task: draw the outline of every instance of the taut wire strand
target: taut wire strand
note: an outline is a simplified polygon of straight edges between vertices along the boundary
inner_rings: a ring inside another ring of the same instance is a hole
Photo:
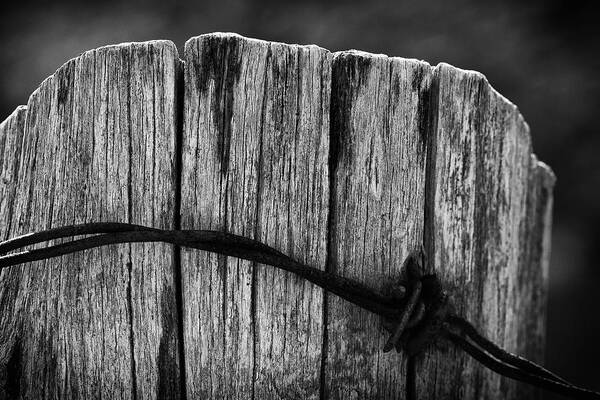
[[[405,263],[406,277],[391,294],[383,295],[360,282],[306,265],[256,240],[224,232],[204,230],[165,230],[132,224],[108,222],[66,226],[23,235],[0,243],[0,270],[16,265],[65,255],[98,247],[123,243],[162,242],[239,258],[275,267],[293,273],[334,294],[362,308],[382,317],[386,329],[392,333],[383,350],[387,352],[394,348],[414,356],[434,342],[445,339],[453,343],[488,368],[504,376],[576,399],[600,399],[600,393],[575,386],[539,365],[504,350],[480,334],[473,325],[453,312],[451,304],[436,274],[422,275],[425,256],[422,251],[411,254]],[[88,237],[70,240],[44,247],[14,252],[24,247],[37,245],[49,241],[83,235]]]

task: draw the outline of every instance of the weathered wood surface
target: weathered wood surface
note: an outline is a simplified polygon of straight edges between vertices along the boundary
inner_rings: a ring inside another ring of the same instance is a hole
[[[105,47],[87,52],[65,64],[30,97],[26,110],[24,129],[2,129],[4,153],[20,156],[19,168],[3,169],[11,191],[3,190],[1,238],[61,225],[97,221],[122,221],[171,228],[174,222],[175,178],[175,91],[178,56],[174,45],[168,41]],[[57,398],[179,398],[177,315],[174,280],[174,266],[171,246],[149,244],[112,246],[27,265],[2,271],[0,294],[1,316],[13,322],[2,326],[2,336],[12,340],[1,345],[0,363],[7,363],[9,378],[4,389],[7,398],[21,397],[34,399]]]
[[[212,228],[255,238],[311,265],[324,267],[326,258],[327,215],[329,196],[327,164],[329,152],[330,53],[317,47],[294,46],[246,39],[233,35],[210,35],[192,39],[185,44],[185,96],[182,177],[182,228]],[[319,398],[320,370],[323,330],[323,291],[289,274],[240,260],[185,250],[182,261],[187,387],[189,397],[210,397],[247,398],[251,392],[255,398]]]
[[[333,71],[332,110],[332,203],[330,230],[330,269],[340,274],[366,283],[371,287],[384,291],[391,281],[399,279],[402,265],[411,250],[418,249],[422,241],[424,217],[427,107],[431,74],[429,65],[423,62],[356,52],[342,52],[335,55]],[[405,391],[406,364],[403,355],[383,354],[381,350],[387,338],[377,317],[335,296],[328,296],[327,325],[328,349],[325,380],[326,394],[332,398],[356,399],[403,398]]]
[[[545,164],[538,161],[536,156],[532,155],[528,177],[527,204],[525,219],[521,221],[519,234],[521,243],[521,249],[517,273],[517,286],[515,305],[515,318],[513,322],[513,332],[518,332],[511,337],[511,348],[515,353],[532,360],[543,363],[545,352],[547,289],[550,255],[553,199],[552,193],[556,179],[551,169]],[[530,387],[521,387],[513,384],[512,388],[519,392],[510,394],[514,397],[532,398],[535,391]]]
[[[443,64],[433,67],[424,62],[353,51],[332,54],[322,48],[257,41],[230,34],[209,34],[186,42],[183,74],[174,44],[167,42],[119,45],[87,52],[64,65],[32,95],[27,107],[20,108],[0,125],[0,239],[52,226],[96,220],[126,221],[154,226],[223,230],[258,239],[309,264],[352,277],[382,291],[397,278],[407,253],[424,245],[432,264],[449,290],[457,310],[501,346],[540,362],[543,356],[553,174],[531,154],[530,131],[515,106],[494,91],[482,75]],[[431,349],[408,368],[403,354],[381,352],[386,336],[377,318],[284,272],[231,258],[157,244],[115,246],[5,270],[0,276],[0,398],[180,398],[227,398],[405,398],[407,386],[415,386],[418,398],[532,398],[537,391],[491,373],[457,350]]]
[[[21,106],[14,111],[5,121],[0,124],[0,240],[5,240],[9,238],[11,221],[17,183],[17,172],[19,164],[26,112],[26,106]],[[0,278],[0,399],[8,399],[18,396],[18,375],[15,370],[16,365],[20,357],[20,351],[16,346],[18,338],[19,314],[15,309],[17,295],[16,290],[17,286],[13,284],[14,280],[10,281],[8,272],[0,271]]]
[[[530,293],[545,292],[544,270],[533,258],[524,264],[521,255],[529,253],[531,245],[539,246],[540,239],[528,240],[529,235],[540,235],[529,222],[528,194],[535,191],[538,177],[530,178],[530,169],[537,170],[536,161],[532,162],[529,129],[515,106],[499,95],[480,73],[461,70],[441,63],[434,71],[431,110],[433,117],[430,129],[430,152],[428,168],[427,223],[424,244],[430,257],[431,266],[448,288],[457,312],[473,323],[490,339],[512,352],[536,345],[536,341],[519,336],[520,327],[529,319],[538,320],[538,315],[530,314],[530,310],[540,308],[544,297],[530,296],[527,306],[522,301]],[[418,392],[426,398],[531,398],[532,393],[513,382],[484,369],[473,360],[456,349],[450,349],[445,355],[435,350],[419,361],[416,372]],[[524,289],[523,271],[530,268],[536,268]],[[541,354],[537,350],[530,355],[539,362]],[[517,349],[517,338],[521,340],[521,349]],[[539,224],[540,232],[549,229]],[[539,335],[538,329],[529,333]]]

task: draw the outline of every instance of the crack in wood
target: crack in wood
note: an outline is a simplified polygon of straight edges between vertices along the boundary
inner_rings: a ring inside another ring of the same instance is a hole
[[[542,353],[553,183],[553,174],[532,155],[528,128],[515,106],[496,93],[482,75],[441,64],[434,68],[423,62],[353,51],[333,54],[320,48],[258,41],[231,34],[210,34],[189,40],[181,62],[173,43],[160,41],[104,47],[74,58],[39,86],[25,107],[0,124],[0,238],[4,238],[66,220],[108,219],[187,228],[221,229],[252,236],[302,260],[382,288],[382,281],[396,277],[407,252],[423,244],[432,261],[431,265],[450,288],[460,310],[502,346],[538,360]],[[275,398],[282,393],[310,398],[442,397],[451,398],[525,398],[536,393],[497,378],[455,353],[431,352],[417,359],[380,355],[384,337],[376,320],[307,284],[260,266],[185,250],[136,245],[128,248],[92,251],[24,269],[11,269],[0,274],[0,317],[2,324],[0,351],[0,397],[17,392],[24,397],[170,398],[231,397]],[[39,349],[50,363],[40,365],[34,361]],[[25,336],[13,341],[14,326],[19,326]]]

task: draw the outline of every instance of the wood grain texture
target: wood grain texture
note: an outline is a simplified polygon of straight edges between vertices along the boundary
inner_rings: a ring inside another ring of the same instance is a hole
[[[331,270],[344,276],[358,280],[382,291],[391,281],[399,279],[402,265],[409,252],[420,248],[423,236],[423,216],[425,195],[426,135],[431,68],[427,63],[356,52],[342,52],[335,55],[332,79],[332,140],[335,145],[332,167],[334,171],[330,252]],[[403,355],[383,354],[381,350],[387,337],[381,326],[379,318],[334,296],[328,296],[328,349],[325,382],[327,396],[334,399],[403,398],[405,391],[405,361]]]
[[[258,239],[308,264],[356,279],[384,292],[397,279],[406,256],[423,244],[457,311],[503,348],[542,362],[554,175],[532,154],[529,129],[516,107],[495,91],[481,74],[441,64],[434,68],[424,62],[351,51],[332,54],[318,47],[280,44],[218,33],[192,38],[185,45],[184,74],[173,43],[162,41],[112,46],[92,50],[66,63],[0,126],[0,240],[49,227],[93,221],[118,221],[172,228],[222,230]],[[387,337],[378,318],[284,272],[232,258],[155,243],[107,247],[8,269],[0,273],[0,398],[182,398],[228,398],[283,398],[378,399],[405,398],[408,372],[404,355],[380,351]],[[489,398],[524,399],[539,397],[540,392],[489,372],[458,350],[432,348],[416,359],[414,387],[418,398],[470,399]]]
[[[98,221],[122,221],[168,228],[173,226],[175,190],[175,79],[178,66],[177,50],[171,42],[150,42],[105,47],[87,52],[65,64],[33,93],[28,101],[19,168],[12,177],[17,183],[9,230],[3,237],[69,224]],[[145,398],[179,398],[179,369],[177,365],[177,321],[172,253],[171,246],[150,244],[111,246],[4,270],[3,279],[12,290],[3,292],[2,306],[13,304],[12,310],[2,309],[0,314],[15,313],[19,323],[2,327],[2,331],[14,329],[12,391],[24,398]]]
[[[15,308],[16,299],[18,295],[16,281],[7,270],[1,270],[0,275],[0,328],[0,369],[0,399],[10,399],[18,396],[18,365],[20,358],[20,350],[17,345],[18,335],[19,315]],[[13,206],[15,202],[15,193],[17,185],[17,175],[20,159],[26,112],[26,106],[19,106],[0,126],[0,240],[5,240],[9,238]]]
[[[324,269],[326,261],[329,196],[329,121],[331,66],[331,53],[315,46],[292,46],[274,43],[271,47],[270,63],[267,67],[262,139],[262,151],[257,211],[258,215],[257,239],[275,247],[301,262]],[[286,397],[290,398],[319,399],[323,333],[323,291],[318,287],[288,273],[259,265],[255,270],[255,316],[256,338],[255,361],[256,380],[254,397],[261,399]]]
[[[520,222],[520,246],[519,264],[517,274],[518,289],[516,295],[515,322],[517,333],[513,350],[520,355],[543,365],[545,352],[547,291],[549,268],[553,197],[552,193],[556,179],[551,169],[545,164],[537,160],[536,156],[532,154],[528,179],[526,218]],[[543,392],[529,386],[521,385],[516,389],[519,393],[513,397],[526,399],[543,398]]]
[[[5,240],[9,238],[10,227],[10,223],[13,212],[13,206],[15,202],[15,193],[18,181],[17,177],[17,173],[19,166],[25,121],[27,106],[20,106],[4,121],[0,125],[0,240]]]
[[[520,270],[527,268],[536,268],[534,258],[530,267],[523,265],[520,255],[532,244],[524,241],[522,229],[528,218],[528,198],[531,163],[531,149],[529,131],[516,107],[497,93],[481,74],[441,64],[434,71],[432,142],[428,168],[427,221],[425,241],[433,270],[439,275],[449,291],[457,312],[473,323],[490,339],[509,351],[517,351],[518,332],[525,319],[537,319],[535,315],[524,316]],[[456,349],[450,349],[445,354],[431,350],[417,365],[417,393],[424,398],[469,399],[492,398],[528,398],[522,387],[487,370]],[[545,291],[546,283],[541,269],[531,270],[537,291]],[[529,231],[525,234],[540,236],[538,232]]]
[[[182,227],[222,230],[258,239],[314,266],[324,268],[326,256],[327,213],[329,200],[327,163],[329,151],[328,139],[330,54],[315,46],[294,46],[246,39],[232,34],[211,34],[192,39],[185,44],[185,95],[182,176]],[[241,260],[192,251],[183,251],[182,261],[187,389],[189,398],[279,398],[283,397],[318,398],[322,339],[322,291],[288,274]]]

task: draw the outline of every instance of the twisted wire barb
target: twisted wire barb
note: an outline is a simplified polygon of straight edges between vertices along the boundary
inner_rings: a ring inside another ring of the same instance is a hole
[[[392,294],[383,295],[357,281],[305,265],[258,241],[229,233],[204,230],[166,230],[125,223],[90,223],[50,229],[17,237],[0,243],[0,270],[14,265],[46,259],[113,244],[143,242],[160,242],[222,254],[268,265],[293,273],[346,300],[383,318],[384,325],[392,334],[384,346],[384,353],[394,348],[414,356],[437,340],[446,338],[488,368],[504,376],[576,399],[600,399],[600,393],[575,386],[539,365],[504,350],[480,334],[472,324],[453,313],[451,304],[436,275],[422,275],[424,254],[412,253],[405,263],[406,277]],[[94,235],[45,247],[11,253],[22,248],[53,240],[82,235]]]

